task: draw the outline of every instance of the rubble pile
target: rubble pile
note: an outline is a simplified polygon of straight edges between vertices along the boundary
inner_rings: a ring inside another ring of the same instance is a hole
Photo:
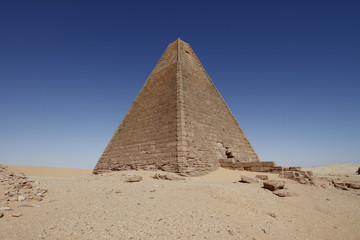
[[[278,173],[280,178],[284,178],[291,179],[297,181],[302,184],[313,184],[313,175],[312,171],[302,171],[302,167],[288,167],[276,166],[275,162],[270,161],[258,162],[239,162],[232,158],[227,158],[229,159],[224,159],[220,161],[221,167],[234,170],[238,170],[256,172],[261,172]]]
[[[23,214],[20,212],[13,212],[14,205],[16,208],[29,207],[41,207],[37,204],[34,204],[34,202],[38,203],[38,202],[42,201],[48,191],[48,190],[39,187],[39,182],[29,180],[24,174],[20,173],[15,173],[8,170],[6,166],[0,165],[0,217],[7,215],[2,211],[6,211],[12,212],[10,216],[19,217]]]

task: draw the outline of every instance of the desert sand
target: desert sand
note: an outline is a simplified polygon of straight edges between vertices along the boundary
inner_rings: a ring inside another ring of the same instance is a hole
[[[277,174],[266,174],[271,179],[285,181],[285,187],[297,196],[290,197],[278,197],[269,190],[262,188],[262,181],[253,184],[239,183],[240,175],[253,177],[260,173],[220,169],[207,175],[199,177],[188,177],[184,180],[173,181],[153,179],[155,173],[165,174],[164,172],[144,171],[135,171],[113,172],[100,175],[92,175],[90,170],[13,166],[8,166],[7,171],[22,172],[40,188],[48,190],[42,201],[32,200],[28,202],[37,207],[19,207],[20,201],[5,201],[3,193],[10,187],[4,182],[0,182],[0,207],[12,207],[13,211],[0,211],[4,215],[0,220],[0,239],[152,239],[314,239],[360,239],[360,189],[341,190],[334,187],[330,180],[349,180],[360,184],[360,176],[355,173],[360,164],[349,164],[347,165],[334,165],[311,168],[315,176],[314,185],[300,183],[287,179],[280,179]],[[124,182],[125,179],[133,175],[141,176],[143,180],[139,182]],[[11,212],[22,212],[22,217],[12,217]]]

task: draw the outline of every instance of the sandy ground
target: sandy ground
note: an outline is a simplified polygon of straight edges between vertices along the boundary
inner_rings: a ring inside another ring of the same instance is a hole
[[[352,189],[348,191],[336,189],[324,178],[347,179],[360,183],[360,175],[354,174],[360,164],[351,165],[335,165],[311,168],[319,178],[315,181],[316,185],[303,185],[291,180],[284,180],[289,191],[296,193],[295,197],[280,198],[262,187],[261,182],[253,184],[239,183],[240,175],[254,177],[257,173],[220,169],[206,176],[187,178],[183,181],[170,181],[153,179],[154,172],[139,171],[117,172],[100,175],[91,175],[91,170],[14,166],[9,166],[9,170],[24,173],[32,180],[38,181],[40,186],[49,190],[43,201],[37,203],[41,207],[17,208],[18,202],[0,202],[0,207],[9,206],[24,214],[19,218],[11,217],[9,212],[4,212],[4,217],[0,218],[0,239],[206,239],[360,239],[360,190]],[[130,173],[144,177],[141,182],[129,183],[123,181]],[[0,198],[5,190],[6,185],[0,185]],[[276,174],[267,174],[270,179],[279,179]]]

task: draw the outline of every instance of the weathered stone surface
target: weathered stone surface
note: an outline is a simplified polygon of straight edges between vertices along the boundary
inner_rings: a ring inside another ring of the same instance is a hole
[[[283,189],[285,184],[283,181],[272,180],[268,180],[268,181],[263,182],[263,187],[269,190],[273,191],[277,189]]]
[[[137,175],[129,175],[131,176],[127,176],[127,179],[126,177],[125,182],[140,182],[142,179],[142,177]]]
[[[110,170],[150,169],[160,169],[165,171],[174,172],[184,176],[205,174],[216,169],[220,166],[220,159],[234,159],[238,162],[260,162],[259,158],[241,128],[192,49],[189,45],[179,39],[169,45],[152,72],[107,146],[94,169],[94,173]],[[226,167],[232,168],[228,161],[223,162]],[[267,167],[274,166],[274,162],[267,165],[258,167]]]
[[[274,191],[273,190],[273,194],[274,194],[280,197],[292,197],[297,196],[297,194],[293,192],[291,192],[285,189],[278,189]]]
[[[241,176],[241,178],[240,182],[247,183],[256,183],[259,181],[257,179],[250,177],[245,176]]]
[[[155,179],[171,180],[185,180],[185,178],[184,177],[176,176],[168,174],[156,174],[152,177]]]
[[[258,179],[263,180],[268,180],[268,176],[263,174],[259,175],[254,176]]]

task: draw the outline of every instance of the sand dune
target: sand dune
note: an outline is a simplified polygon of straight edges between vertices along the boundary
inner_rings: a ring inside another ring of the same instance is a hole
[[[37,203],[40,207],[17,207],[19,203],[15,201],[9,202],[0,201],[0,207],[9,206],[23,213],[21,217],[11,217],[9,212],[3,210],[4,217],[0,218],[0,239],[360,239],[360,230],[358,226],[360,219],[360,190],[352,189],[345,191],[337,189],[324,177],[337,179],[339,177],[360,183],[360,176],[354,173],[360,165],[337,165],[313,168],[315,174],[322,177],[314,181],[317,185],[303,185],[291,180],[285,179],[285,187],[298,196],[281,198],[264,189],[261,182],[253,184],[239,183],[240,175],[252,177],[259,173],[221,169],[204,176],[187,178],[183,181],[154,180],[152,176],[157,172],[139,171],[116,172],[100,175],[92,175],[90,170],[14,166],[9,166],[8,170],[25,173],[32,180],[37,181],[40,187],[49,190],[43,200]],[[128,176],[135,174],[143,177],[143,181],[130,183],[124,181]],[[2,182],[0,186],[0,193],[5,192],[7,186]],[[267,174],[270,179],[279,180],[277,174]]]

